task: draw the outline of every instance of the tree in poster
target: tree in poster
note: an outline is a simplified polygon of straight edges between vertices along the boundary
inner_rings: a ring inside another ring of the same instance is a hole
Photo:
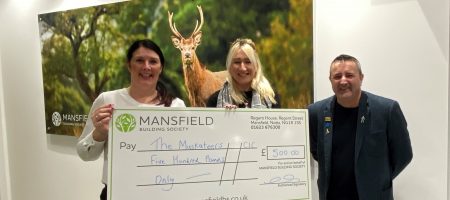
[[[266,64],[266,71],[271,80],[276,80],[273,83],[282,97],[282,103],[283,107],[296,108],[304,108],[312,102],[313,94],[313,66],[312,7],[312,0],[290,0],[290,8],[287,19],[282,18],[277,16],[271,23],[270,27],[271,31],[270,37],[263,38],[260,42],[259,49]]]
[[[55,13],[43,14],[39,16],[41,30],[42,50],[41,50],[43,66],[44,89],[46,109],[46,117],[47,125],[50,124],[53,111],[59,111],[59,113],[87,113],[90,105],[100,92],[108,87],[116,87],[113,85],[109,85],[111,77],[115,77],[120,74],[123,63],[117,57],[122,55],[116,48],[123,43],[110,41],[116,33],[108,30],[111,27],[105,26],[115,19],[110,17],[116,15],[120,9],[121,4],[106,5]],[[63,126],[55,127],[47,126],[49,131],[54,131],[77,135],[81,132],[82,126]],[[78,115],[67,115],[71,117],[77,117],[77,121],[85,122],[80,120]],[[50,130],[52,128],[59,130]]]

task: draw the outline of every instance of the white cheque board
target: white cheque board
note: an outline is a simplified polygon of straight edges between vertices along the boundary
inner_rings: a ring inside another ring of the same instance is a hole
[[[266,200],[311,199],[311,184],[307,110],[293,109],[237,109],[233,111],[211,108],[140,108],[138,109],[115,109],[109,135],[109,168],[108,199],[113,200],[146,200],[150,199],[167,200],[181,199],[194,200]]]

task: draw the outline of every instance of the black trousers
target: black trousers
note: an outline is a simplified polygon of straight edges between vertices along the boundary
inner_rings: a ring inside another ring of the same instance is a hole
[[[107,185],[105,184],[103,189],[102,190],[101,194],[100,195],[100,200],[107,200]]]

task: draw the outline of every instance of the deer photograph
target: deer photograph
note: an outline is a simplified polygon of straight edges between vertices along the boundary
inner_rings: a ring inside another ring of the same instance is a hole
[[[102,92],[129,87],[129,74],[126,63],[126,48],[136,39],[151,39],[159,45],[164,53],[165,61],[164,72],[160,79],[173,95],[183,100],[188,107],[204,107],[208,98],[222,87],[227,75],[225,64],[228,51],[232,42],[239,38],[250,38],[255,42],[257,51],[262,63],[265,74],[278,94],[283,108],[306,108],[313,100],[313,67],[312,0],[259,0],[241,1],[237,0],[219,1],[187,1],[169,0],[157,1],[138,0],[119,2],[39,14],[38,18],[41,47],[42,76],[44,93],[46,130],[48,134],[79,136],[83,128],[89,109],[93,102]],[[58,112],[61,116],[61,123],[54,123],[57,119]],[[68,119],[63,116],[83,116]]]
[[[169,20],[169,25],[173,34],[171,37],[173,45],[180,50],[181,54],[182,66],[185,86],[188,93],[189,102],[192,107],[205,107],[207,101],[210,95],[221,88],[226,78],[226,71],[214,72],[208,70],[206,66],[202,64],[195,52],[196,48],[200,45],[202,34],[201,29],[204,22],[203,12],[201,6],[196,6],[200,15],[200,24],[196,20],[196,24],[192,33],[188,38],[184,38],[177,29],[175,24],[173,21],[173,13],[168,12]]]

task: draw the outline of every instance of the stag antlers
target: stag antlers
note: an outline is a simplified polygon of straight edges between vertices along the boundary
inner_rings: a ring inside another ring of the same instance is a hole
[[[179,38],[184,38],[179,32],[176,27],[175,23],[172,21],[173,17],[173,12],[168,11],[169,19],[169,24],[172,31],[175,36]],[[190,37],[192,37],[196,34],[202,31],[199,30],[202,28],[203,22],[203,14],[201,6],[197,6],[197,8],[200,14],[200,26],[198,26],[198,20],[196,20],[196,25],[193,32]]]

